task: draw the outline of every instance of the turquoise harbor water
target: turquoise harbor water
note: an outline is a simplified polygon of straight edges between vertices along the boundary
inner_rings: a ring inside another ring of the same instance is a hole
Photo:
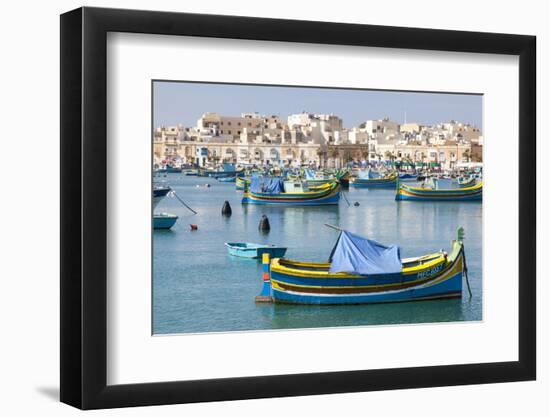
[[[156,209],[181,216],[171,230],[153,232],[153,333],[158,334],[306,328],[409,323],[426,323],[482,320],[482,204],[474,202],[395,202],[393,189],[383,190],[352,189],[345,192],[351,206],[342,198],[338,207],[279,207],[240,205],[242,191],[236,191],[234,183],[222,183],[210,178],[186,177],[181,174],[168,174],[163,180],[174,189],[179,196],[199,214],[194,216],[174,198],[165,198]],[[224,241],[242,241],[277,244],[288,247],[286,258],[325,262],[339,233],[326,227],[323,223],[330,223],[386,244],[399,244],[402,257],[418,256],[441,249],[450,251],[450,242],[456,235],[456,229],[459,225],[465,228],[465,247],[473,297],[469,298],[465,284],[462,299],[425,301],[391,304],[336,306],[315,306],[256,304],[253,298],[261,291],[261,262],[228,256]],[[263,213],[269,217],[271,230],[267,235],[258,232],[258,223]],[[221,210],[224,200],[230,201],[233,213],[231,217],[221,216]],[[190,231],[189,223],[198,224],[198,231]],[[210,183],[210,188],[195,186]]]

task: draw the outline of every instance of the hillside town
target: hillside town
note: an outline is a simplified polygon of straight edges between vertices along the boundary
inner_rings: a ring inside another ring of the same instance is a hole
[[[272,166],[338,168],[351,165],[366,165],[370,163],[406,163],[412,165],[426,165],[443,169],[453,169],[461,165],[483,162],[483,134],[477,126],[453,120],[433,125],[407,122],[399,123],[386,118],[379,120],[367,120],[354,128],[345,128],[341,118],[333,114],[316,114],[305,112],[289,115],[286,120],[277,115],[264,115],[255,113],[243,113],[239,116],[224,116],[217,113],[206,113],[201,116],[194,127],[176,126],[160,126],[155,128],[153,134],[153,162],[156,168],[167,166],[213,166],[223,163],[231,163],[243,166]]]

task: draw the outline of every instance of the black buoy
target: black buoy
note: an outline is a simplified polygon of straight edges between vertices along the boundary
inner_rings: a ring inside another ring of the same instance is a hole
[[[259,223],[259,230],[261,231],[268,232],[270,229],[270,225],[268,217],[266,215],[262,215],[262,217]]]
[[[356,207],[360,205],[360,203],[359,202],[355,202],[354,205],[355,207],[356,205]]]
[[[223,205],[222,210],[222,215],[229,216],[233,215],[232,214],[232,210],[230,205],[228,201],[226,200]]]

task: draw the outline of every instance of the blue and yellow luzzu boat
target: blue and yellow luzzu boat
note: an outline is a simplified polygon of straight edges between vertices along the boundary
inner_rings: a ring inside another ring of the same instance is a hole
[[[340,197],[340,184],[336,182],[332,182],[309,189],[306,185],[300,182],[289,182],[285,183],[282,178],[259,177],[251,180],[250,186],[246,186],[242,200],[242,204],[258,204],[281,205],[293,206],[324,205],[338,205]]]
[[[482,201],[482,195],[483,183],[480,182],[472,186],[453,188],[431,188],[415,187],[400,183],[397,186],[395,199],[398,201],[402,200],[421,201]]]
[[[400,260],[397,246],[387,247],[343,230],[331,254],[330,263],[320,263],[300,262],[282,258],[272,259],[268,269],[269,275],[264,274],[264,286],[257,300],[262,302],[269,301],[280,303],[335,305],[350,304],[400,302],[433,299],[462,297],[462,274],[465,269],[464,248],[460,228],[458,240],[452,241],[452,250],[450,254],[441,251],[421,257]]]
[[[391,188],[396,186],[398,175],[397,173],[392,173],[385,176],[377,177],[364,177],[366,178],[357,177],[351,178],[350,182],[350,186],[360,188]]]

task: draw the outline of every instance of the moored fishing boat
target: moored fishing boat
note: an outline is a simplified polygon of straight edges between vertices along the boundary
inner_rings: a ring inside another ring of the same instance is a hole
[[[280,177],[273,178],[267,177],[258,177],[251,180],[250,186],[246,185],[241,203],[246,204],[294,205],[338,205],[340,197],[340,185],[337,181],[318,186],[310,190],[307,185],[301,182],[286,182]]]
[[[234,177],[219,177],[218,176],[217,181],[227,183],[231,183],[236,182],[236,177],[232,176]]]
[[[415,258],[401,259],[399,247],[395,246],[385,246],[346,231],[341,232],[327,263],[300,262],[283,258],[276,258],[269,261],[268,274],[264,276],[264,287],[257,301],[271,301],[279,303],[312,304],[325,304],[329,305],[398,302],[457,297],[462,297],[462,280],[465,269],[465,260],[462,228],[459,228],[457,239],[451,242],[452,246],[450,254],[442,251]]]
[[[173,214],[165,213],[155,213],[153,216],[153,228],[156,229],[170,229],[176,222],[178,218],[178,216]]]
[[[483,181],[468,187],[445,188],[433,187],[425,187],[411,186],[407,184],[397,183],[396,194],[395,199],[399,201],[403,200],[420,201],[481,201],[482,199]]]
[[[368,175],[364,177],[357,177],[351,178],[350,182],[350,186],[358,188],[390,188],[395,187],[398,177],[398,173],[389,173],[389,174],[377,177],[372,177]]]
[[[282,257],[286,252],[287,248],[274,245],[268,245],[244,242],[226,242],[225,245],[228,249],[228,253],[234,256],[246,258],[258,258],[262,257],[264,253],[268,254],[273,258]]]

